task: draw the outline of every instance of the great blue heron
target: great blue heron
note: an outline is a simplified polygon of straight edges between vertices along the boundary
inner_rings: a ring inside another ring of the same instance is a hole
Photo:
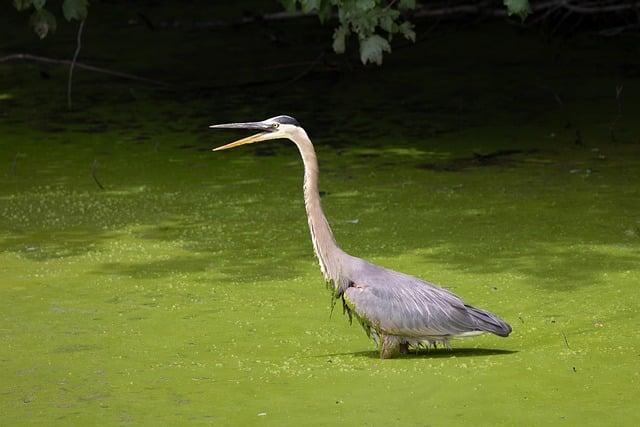
[[[294,118],[282,115],[258,122],[236,123],[214,125],[210,128],[248,129],[260,131],[258,133],[214,149],[216,151],[274,139],[289,139],[297,146],[304,164],[304,199],[312,242],[323,276],[332,289],[335,300],[340,299],[347,315],[356,317],[367,333],[379,346],[381,358],[389,358],[401,353],[407,353],[410,346],[442,344],[449,348],[449,339],[453,337],[469,336],[489,332],[506,338],[512,330],[508,324],[493,314],[466,304],[456,295],[429,282],[375,265],[346,253],[337,245],[329,224],[322,210],[318,188],[319,169],[313,145],[305,131]]]

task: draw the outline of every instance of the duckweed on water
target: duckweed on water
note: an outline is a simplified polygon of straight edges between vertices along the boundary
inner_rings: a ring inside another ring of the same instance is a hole
[[[408,55],[399,50],[384,69],[328,89],[326,81],[301,81],[285,100],[257,106],[239,94],[215,108],[199,97],[186,102],[152,94],[135,103],[134,123],[125,128],[121,109],[108,105],[109,96],[129,96],[126,88],[114,84],[107,95],[80,73],[76,96],[87,112],[59,113],[25,96],[36,87],[51,91],[51,82],[34,80],[29,89],[10,89],[20,77],[10,69],[1,76],[3,103],[12,104],[11,115],[0,117],[0,167],[9,171],[0,175],[0,413],[4,424],[95,424],[446,425],[637,424],[640,381],[639,293],[640,269],[640,161],[638,155],[638,77],[625,80],[625,114],[618,126],[625,141],[610,142],[607,90],[614,87],[607,75],[586,76],[593,84],[581,85],[553,68],[538,70],[516,64],[521,76],[548,79],[566,90],[566,108],[573,113],[572,129],[545,108],[525,81],[505,78],[499,94],[491,82],[498,65],[479,70],[474,81],[421,64],[404,65]],[[252,120],[283,112],[298,112],[319,148],[324,206],[339,241],[347,251],[389,267],[442,283],[472,303],[496,312],[513,324],[514,332],[508,339],[486,336],[453,342],[454,350],[423,351],[383,362],[359,328],[333,313],[311,250],[301,196],[301,166],[293,146],[276,142],[267,156],[253,148],[222,154],[208,152],[228,136],[201,132],[213,116]],[[422,73],[429,75],[424,88],[415,83],[407,105],[438,105],[421,114],[397,104],[380,121],[375,109],[361,114],[358,103],[381,105],[385,94],[397,94],[397,82]],[[509,149],[514,142],[526,152],[484,165],[473,156]],[[305,97],[326,92],[335,103],[335,111],[320,110],[316,118]],[[528,95],[516,111],[503,106],[508,93]],[[473,97],[473,109],[459,103],[456,93],[483,93],[488,97]],[[463,38],[452,35],[451,44],[482,40],[493,37],[470,32]],[[98,189],[90,174],[95,158],[105,191]],[[422,44],[426,58],[447,54],[436,46]],[[164,126],[168,113],[183,118],[170,130]],[[83,97],[105,95],[108,104],[94,105]],[[45,115],[26,120],[36,103]],[[578,127],[587,147],[573,143]],[[83,113],[99,123],[78,125]],[[374,78],[380,90],[364,98]],[[105,122],[102,131],[82,129]],[[350,128],[343,117],[358,116]],[[409,117],[418,128],[407,129]]]

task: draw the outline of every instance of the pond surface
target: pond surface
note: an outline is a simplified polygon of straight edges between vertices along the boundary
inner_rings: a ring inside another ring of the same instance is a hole
[[[640,123],[640,62],[636,45],[589,38],[558,47],[502,27],[484,26],[438,35],[433,42],[397,51],[382,68],[348,74],[312,73],[298,81],[255,88],[161,90],[78,71],[72,112],[65,111],[66,70],[30,64],[2,66],[0,78],[0,410],[3,424],[84,425],[88,424],[447,425],[637,424],[640,393]],[[206,126],[216,122],[257,120],[283,113],[295,116],[308,130],[320,157],[323,205],[340,244],[349,253],[443,285],[473,304],[499,314],[514,327],[510,338],[487,336],[453,341],[453,350],[423,350],[392,360],[382,360],[357,324],[351,325],[331,304],[311,249],[302,198],[302,166],[294,146],[282,140],[213,154],[210,149],[240,136],[233,132],[211,132]],[[132,37],[166,40],[168,51],[198,34],[161,32],[143,37],[139,27],[108,29],[88,23],[86,61],[117,57],[115,42]],[[112,66],[174,82],[196,72],[187,65],[173,74],[158,72],[154,60],[141,65],[127,52]],[[27,37],[4,41],[1,48],[13,51],[40,47],[55,56],[69,47],[64,29],[59,38],[40,45]],[[276,53],[256,27],[238,34],[238,46],[250,38],[260,59]],[[252,57],[228,57],[227,74],[234,65],[242,71],[232,78],[249,81],[261,63]],[[213,66],[196,77],[216,88],[224,84],[223,72]],[[294,44],[269,64],[300,57],[304,45]],[[323,43],[329,31],[307,36]],[[624,84],[624,98],[616,100],[616,86]],[[280,75],[269,68],[264,77]]]

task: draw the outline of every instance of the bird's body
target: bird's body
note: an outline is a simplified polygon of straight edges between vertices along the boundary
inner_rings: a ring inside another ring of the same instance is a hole
[[[218,125],[211,127],[260,129],[264,132],[218,148],[223,149],[270,139],[289,138],[299,149],[304,165],[304,197],[312,243],[324,278],[330,284],[336,299],[341,299],[345,310],[351,316],[355,316],[367,332],[379,345],[381,357],[388,358],[407,351],[409,346],[441,343],[447,346],[450,338],[490,332],[500,336],[508,336],[512,329],[509,325],[493,314],[466,304],[451,292],[418,278],[384,268],[345,253],[337,244],[321,207],[318,186],[318,163],[313,146],[306,133],[292,117],[278,116],[261,122]]]
[[[465,304],[459,297],[448,291],[418,278],[384,268],[351,256],[352,261],[344,276],[354,278],[346,280],[346,288],[339,291],[347,307],[355,312],[365,329],[370,331],[381,344],[381,355],[385,357],[391,356],[410,345],[443,343],[446,347],[450,338],[489,332],[506,337],[512,329],[495,315]]]

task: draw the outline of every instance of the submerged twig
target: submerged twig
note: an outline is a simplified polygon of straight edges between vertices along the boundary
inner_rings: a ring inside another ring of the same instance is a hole
[[[563,108],[565,107],[564,103],[558,92],[552,86],[545,84],[540,84],[539,87],[548,91],[549,91],[558,105],[559,106]]]
[[[75,61],[75,67],[126,79],[132,80],[168,87],[172,86],[171,84],[156,80],[121,72],[95,66]],[[22,54],[14,54],[0,57],[0,63],[15,60],[25,60],[60,65],[71,65],[73,61],[52,58],[29,54],[20,53]]]
[[[549,91],[553,97],[553,98],[559,107],[562,111],[565,117],[566,122],[565,123],[565,128],[571,128],[572,126],[571,116],[566,105],[558,92],[551,85],[543,84],[539,86]]]
[[[567,338],[564,332],[565,331],[560,331],[563,337],[565,345],[566,345],[567,349],[571,349],[568,342]]]
[[[77,35],[77,44],[69,70],[68,82],[67,91],[67,106],[70,111],[72,108],[71,90],[72,88],[72,80],[74,68],[81,48],[81,39],[83,28],[84,28],[85,20],[82,20],[80,23]]]
[[[585,145],[583,141],[582,136],[580,129],[576,129],[574,143],[579,146],[583,146],[584,147]]]
[[[97,159],[94,159],[94,161],[92,165],[91,172],[92,177],[95,182],[100,189],[101,190],[105,190],[104,186],[101,183],[98,179],[96,173],[97,168],[98,164]]]
[[[516,155],[537,153],[538,149],[529,149],[525,150],[517,149],[505,149],[499,150],[485,154],[473,152],[473,156],[461,158],[453,159],[447,162],[437,163],[424,163],[417,165],[417,168],[440,171],[458,171],[475,167],[508,164],[517,161]]]
[[[618,114],[621,115],[622,115],[622,104],[621,97],[624,86],[625,85],[620,84],[616,86],[616,100],[618,108]]]
[[[610,136],[612,142],[616,142],[617,139],[615,135],[615,131],[618,123],[622,116],[622,104],[621,97],[624,86],[621,84],[617,85],[615,89],[616,93],[617,114],[609,126]]]
[[[16,170],[18,157],[20,153],[16,153],[12,161],[9,171],[9,176],[13,177],[16,173]]]

